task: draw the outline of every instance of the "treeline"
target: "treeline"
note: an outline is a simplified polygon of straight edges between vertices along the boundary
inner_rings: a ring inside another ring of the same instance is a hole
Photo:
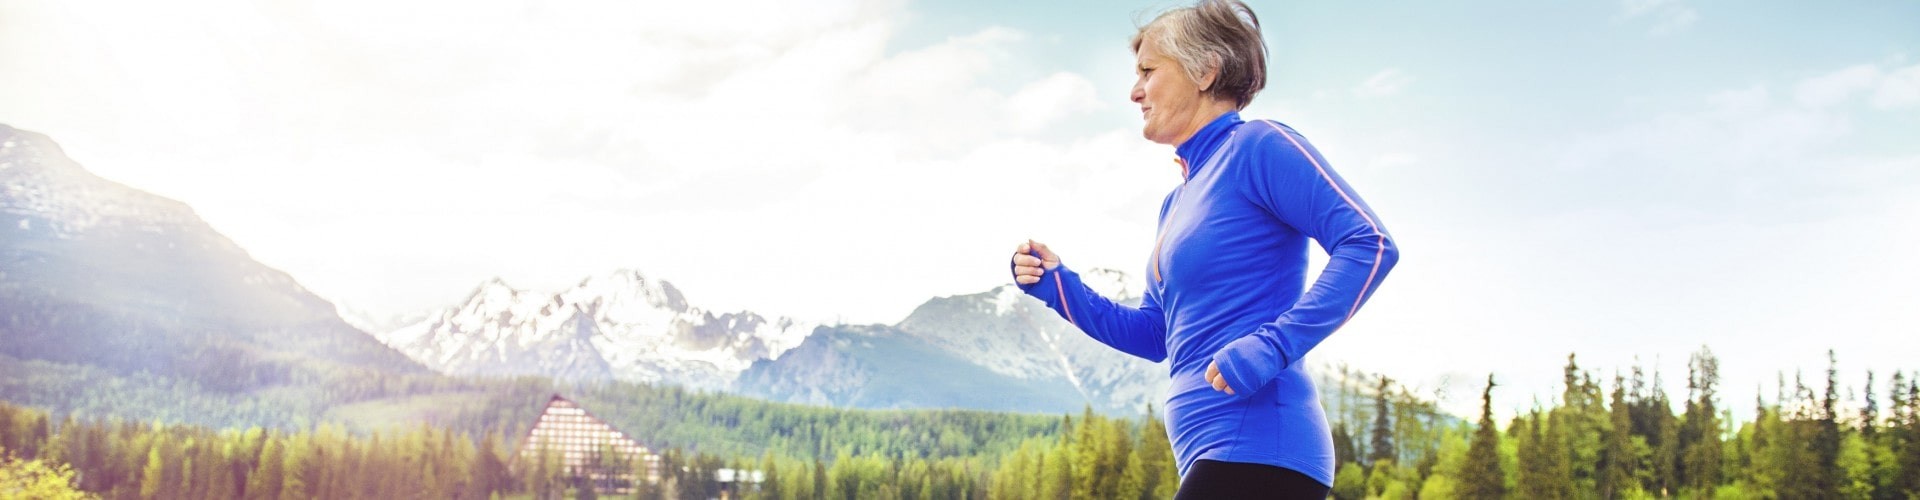
[[[256,428],[215,431],[202,427],[121,422],[77,422],[68,418],[54,424],[44,412],[0,403],[0,458],[11,468],[38,467],[64,478],[69,490],[111,499],[468,498],[488,498],[492,493],[509,491],[523,481],[509,473],[505,451],[497,437],[476,442],[464,434],[422,426],[411,430],[354,436],[338,426],[324,425],[310,431],[289,433]],[[9,488],[23,485],[0,483],[0,496],[6,496]]]
[[[223,428],[257,426],[284,430],[306,428],[331,420],[324,416],[331,409],[362,402],[436,394],[485,393],[515,384],[512,380],[464,379],[429,373],[393,373],[312,360],[278,359],[275,372],[289,377],[280,385],[256,385],[252,382],[209,384],[220,376],[188,377],[174,371],[129,371],[94,365],[17,358],[0,353],[0,400],[50,409],[56,414],[88,419],[131,418]],[[209,354],[193,364],[211,367],[232,367],[234,380],[253,380],[248,368],[267,364],[259,353]],[[477,411],[463,417],[477,424],[482,420],[496,424],[526,415],[482,415]]]
[[[781,456],[831,458],[840,454],[935,458],[1005,454],[1029,437],[1059,433],[1059,419],[1050,416],[962,410],[853,410],[771,402],[732,395],[639,383],[564,383],[542,378],[458,378],[435,375],[384,375],[374,372],[331,372],[324,379],[249,393],[224,393],[188,380],[152,374],[120,375],[97,367],[0,357],[0,400],[49,409],[56,415],[84,420],[129,419],[230,428],[258,427],[289,432],[327,423],[343,425],[351,433],[362,434],[412,422],[462,432],[477,440],[489,432],[517,438],[553,393],[565,394],[655,449],[682,448],[727,457],[757,457],[769,451]]]
[[[586,478],[571,477],[553,454],[518,461],[497,434],[488,433],[477,442],[464,433],[426,427],[356,436],[333,424],[291,433],[256,428],[218,431],[193,426],[106,422],[53,421],[42,411],[0,403],[0,459],[5,471],[36,470],[21,478],[0,472],[0,497],[35,491],[31,496],[89,495],[111,499],[489,498],[497,494],[552,498],[601,498]],[[656,481],[643,481],[624,496],[643,499],[705,499],[719,497],[724,488],[734,497],[772,500],[882,498],[945,500],[1052,498],[1168,499],[1178,484],[1163,424],[1151,416],[1140,424],[1088,412],[1077,418],[1061,417],[1058,436],[1028,437],[1009,453],[929,458],[875,453],[856,455],[844,451],[831,458],[797,458],[768,452],[756,460],[668,448],[660,454]],[[646,462],[598,464],[598,470],[648,475]]]
[[[1705,347],[1689,359],[1688,394],[1677,405],[1636,366],[1629,376],[1613,376],[1610,393],[1570,355],[1564,371],[1563,393],[1555,405],[1517,415],[1502,428],[1492,419],[1492,376],[1482,395],[1482,413],[1477,425],[1458,424],[1442,430],[1432,451],[1407,452],[1395,442],[1403,434],[1374,432],[1370,443],[1335,442],[1344,458],[1333,487],[1336,499],[1376,498],[1407,499],[1825,498],[1875,500],[1920,498],[1920,382],[1898,371],[1884,385],[1891,404],[1883,414],[1876,393],[1881,382],[1869,370],[1857,412],[1841,408],[1846,399],[1832,352],[1823,390],[1815,390],[1797,376],[1790,386],[1783,377],[1772,403],[1756,396],[1754,421],[1737,423],[1719,397],[1718,359]]]
[[[1150,410],[1141,421],[1108,417],[1086,410],[1078,417],[1060,416],[1058,434],[1028,437],[1010,452],[935,458],[840,454],[830,460],[782,458],[769,453],[756,463],[750,460],[732,462],[734,468],[764,473],[757,487],[740,484],[735,492],[740,498],[774,500],[845,499],[955,500],[1018,499],[1069,499],[1142,500],[1171,498],[1178,486],[1178,479],[1164,425]],[[696,472],[720,464],[716,459],[704,467],[675,466],[686,462],[672,451],[662,460],[662,469],[669,472],[660,482],[635,493],[637,498],[698,499],[718,497],[717,488],[688,495],[687,485],[718,486]]]
[[[559,386],[542,379],[464,381],[465,392],[425,394],[403,403],[450,407],[426,425],[365,431],[330,423],[304,429],[250,428],[225,430],[89,419],[0,404],[0,453],[10,458],[0,473],[0,493],[6,481],[61,484],[105,498],[395,498],[448,498],[597,496],[544,459],[513,464],[511,448],[551,392],[563,392],[661,453],[659,479],[622,495],[638,498],[712,498],[724,490],[736,497],[777,499],[874,498],[947,499],[1030,498],[1170,498],[1178,484],[1163,423],[1153,408],[1142,418],[1115,418],[1091,413],[1056,417],[961,411],[862,411],[798,406],[642,384]],[[1448,498],[1827,498],[1896,499],[1920,497],[1920,380],[1910,373],[1866,374],[1859,395],[1846,392],[1834,359],[1823,382],[1783,378],[1771,399],[1755,397],[1752,421],[1738,422],[1722,399],[1717,359],[1704,348],[1689,359],[1687,395],[1667,396],[1658,374],[1633,370],[1604,379],[1568,358],[1558,399],[1502,422],[1492,421],[1494,380],[1488,379],[1477,424],[1445,415],[1389,379],[1348,372],[1322,383],[1332,388],[1328,408],[1339,465],[1333,492],[1337,498],[1443,499]]]
[[[956,458],[1005,455],[1030,437],[1059,435],[1063,420],[1051,416],[966,410],[857,410],[770,402],[732,395],[698,392],[672,386],[616,382],[558,388],[565,394],[619,428],[629,431],[655,449],[680,448],[731,457],[758,457],[766,453],[789,457],[830,459],[842,455],[893,458]],[[550,393],[520,395],[533,398],[523,407],[538,408]]]

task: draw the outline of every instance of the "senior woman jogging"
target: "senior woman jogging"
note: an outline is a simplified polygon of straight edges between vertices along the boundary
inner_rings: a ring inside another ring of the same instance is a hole
[[[1120,305],[1094,292],[1044,244],[1030,241],[1017,246],[1011,268],[1017,284],[1095,339],[1118,350],[1156,362],[1171,357],[1171,387],[1164,409],[1182,483],[1176,498],[1325,498],[1334,477],[1334,457],[1328,425],[1303,361],[1308,352],[1354,316],[1394,266],[1399,252],[1378,218],[1305,138],[1285,124],[1264,120],[1246,121],[1238,114],[1265,85],[1265,49],[1256,15],[1236,0],[1202,0],[1194,6],[1167,11],[1139,29],[1132,39],[1139,74],[1130,98],[1141,106],[1146,139],[1174,146],[1184,181],[1167,196],[1160,211],[1157,240],[1146,270],[1149,285],[1139,308]],[[1331,258],[1311,288],[1306,288],[1308,238],[1320,244]]]

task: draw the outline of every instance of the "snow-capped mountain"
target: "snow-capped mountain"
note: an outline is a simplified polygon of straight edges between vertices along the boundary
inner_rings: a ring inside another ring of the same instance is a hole
[[[741,375],[733,390],[744,395],[781,402],[870,409],[943,408],[1050,413],[1072,413],[1080,410],[1085,401],[1065,380],[1032,379],[1003,375],[919,338],[884,325],[839,325],[820,328],[801,345],[775,360],[757,362]]]
[[[413,311],[395,314],[380,314],[358,308],[343,302],[336,304],[336,312],[342,320],[360,330],[376,337],[381,333],[390,332],[436,317],[443,311],[438,309]]]
[[[756,360],[773,358],[800,344],[815,326],[783,318],[766,318],[748,311],[718,314],[693,306],[673,284],[628,269],[586,279],[573,287],[552,294],[517,289],[496,278],[478,286],[462,305],[439,312],[423,321],[380,335],[381,340],[436,370],[455,375],[543,375],[572,380],[617,380],[672,383],[697,388],[724,388]]]
[[[1041,303],[1009,284],[980,293],[930,299],[893,328],[836,329],[833,335],[817,334],[787,356],[754,364],[734,389],[751,396],[801,403],[882,408],[903,407],[949,407],[1025,411],[1075,411],[1084,404],[1111,414],[1136,414],[1162,398],[1167,384],[1167,366],[1126,355],[1094,341]],[[1127,304],[1137,304],[1127,274],[1105,269],[1083,271],[1082,279],[1098,292]],[[914,392],[893,387],[905,379]]]
[[[1093,340],[1043,304],[1010,284],[982,293],[937,298],[924,303],[896,327],[999,374],[1027,380],[1063,380],[1072,385],[1087,403],[1102,411],[1117,413],[1142,412],[1148,403],[1159,403],[1168,385],[1168,366],[1128,355]],[[1127,274],[1112,269],[1092,269],[1082,273],[1083,280],[1098,293],[1122,303],[1136,306],[1141,298],[1133,294]]]

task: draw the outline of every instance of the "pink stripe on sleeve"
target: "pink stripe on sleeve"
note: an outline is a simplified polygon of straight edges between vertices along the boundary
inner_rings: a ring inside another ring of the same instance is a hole
[[[1357,311],[1377,277],[1386,244],[1385,235],[1379,231],[1377,223],[1371,218],[1370,214],[1357,203],[1345,192],[1320,163],[1297,139],[1273,122],[1262,120],[1288,140],[1315,168],[1320,177],[1354,210],[1362,216],[1378,240],[1375,260],[1369,275],[1347,315],[1347,320],[1351,318]]]

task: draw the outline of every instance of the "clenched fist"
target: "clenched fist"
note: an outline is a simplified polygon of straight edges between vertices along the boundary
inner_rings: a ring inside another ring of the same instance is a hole
[[[1030,240],[1017,246],[1016,251],[1012,258],[1013,272],[1016,283],[1023,285],[1038,284],[1045,271],[1054,269],[1060,265],[1060,258],[1044,244]]]
[[[1230,395],[1235,395],[1236,393],[1219,370],[1217,362],[1210,362],[1205,376],[1210,385],[1217,391],[1223,391]]]

